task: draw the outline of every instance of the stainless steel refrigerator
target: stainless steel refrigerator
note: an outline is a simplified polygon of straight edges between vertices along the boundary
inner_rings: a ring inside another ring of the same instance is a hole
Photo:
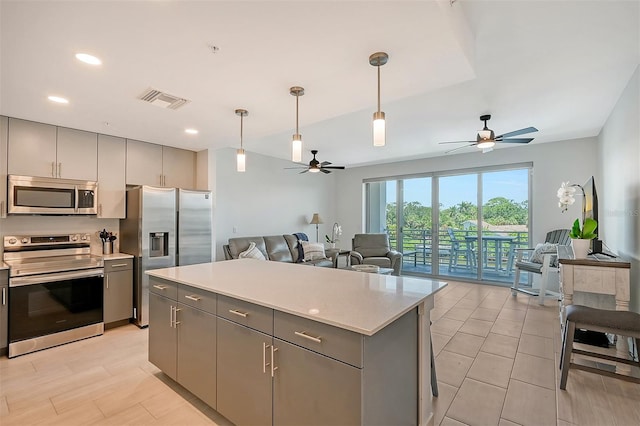
[[[146,186],[139,186],[127,190],[127,217],[120,220],[120,232],[121,236],[120,251],[134,255],[134,322],[140,327],[148,326],[149,304],[149,277],[144,272],[148,270],[177,266],[178,253],[181,253],[180,265],[211,262],[211,232],[212,210],[211,193],[207,191],[192,191]]]

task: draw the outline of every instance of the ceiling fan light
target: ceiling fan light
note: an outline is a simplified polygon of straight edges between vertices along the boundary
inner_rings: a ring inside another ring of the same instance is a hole
[[[310,173],[316,173],[320,172],[320,168],[316,166],[317,167],[310,167],[309,170]]]
[[[485,140],[487,141],[482,141],[477,144],[477,148],[481,149],[485,149],[494,147],[495,145],[495,141],[491,140]]]
[[[485,129],[478,131],[478,142],[482,141],[486,141],[493,140],[494,138],[494,133],[492,130],[485,128]]]
[[[381,111],[373,113],[373,146],[385,146],[386,140],[386,132],[385,113]]]
[[[302,139],[300,134],[295,134],[293,135],[292,144],[292,161],[295,162],[301,162],[302,160]]]
[[[246,157],[245,150],[243,149],[238,149],[237,152],[236,164],[236,168],[237,172],[245,172],[246,170]]]

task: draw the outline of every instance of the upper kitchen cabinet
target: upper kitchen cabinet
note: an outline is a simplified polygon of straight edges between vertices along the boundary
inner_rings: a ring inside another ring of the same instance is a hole
[[[187,189],[195,189],[196,156],[195,152],[166,146],[163,146],[163,186]]]
[[[3,184],[0,184],[0,218],[5,218],[7,213],[7,184],[6,186],[7,178],[7,154],[8,122],[8,118],[0,115],[0,182]]]
[[[127,139],[126,185],[144,185],[173,187],[189,189],[195,188],[195,174],[196,156],[194,152],[190,151],[143,142]]]
[[[126,218],[125,200],[126,192],[125,174],[126,150],[126,143],[125,139],[104,135],[98,135],[98,179],[99,183],[98,196],[98,218]]]
[[[97,134],[73,129],[61,128],[46,124],[17,119],[9,118],[8,125],[8,174],[97,181]]]

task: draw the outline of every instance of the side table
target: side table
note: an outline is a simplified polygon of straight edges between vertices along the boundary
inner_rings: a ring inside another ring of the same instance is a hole
[[[333,267],[338,269],[339,260],[340,256],[344,256],[346,263],[346,267],[350,267],[350,257],[349,255],[351,251],[346,249],[336,248],[330,248],[325,250],[327,257],[333,258]]]

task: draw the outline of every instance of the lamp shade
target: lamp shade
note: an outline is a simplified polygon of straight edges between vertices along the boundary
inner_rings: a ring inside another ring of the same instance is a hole
[[[324,223],[320,217],[318,213],[314,213],[312,218],[310,222],[310,224],[322,224]]]

